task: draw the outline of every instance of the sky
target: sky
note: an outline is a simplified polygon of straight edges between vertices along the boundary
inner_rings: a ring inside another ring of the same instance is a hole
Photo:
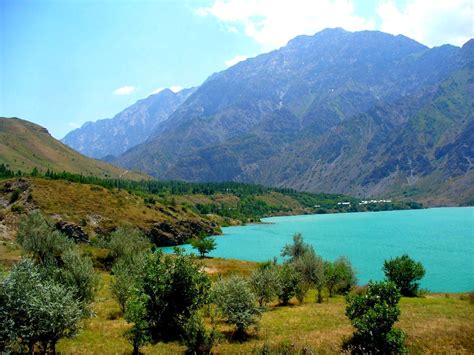
[[[138,100],[167,87],[177,92],[184,87],[198,86],[209,76],[247,58],[284,46],[293,37],[303,34],[311,35],[327,27],[341,27],[349,31],[366,30],[379,30],[394,34],[403,34],[431,47],[448,43],[460,46],[474,36],[474,0],[173,0],[0,0],[0,116],[23,118],[46,127],[55,138],[61,138],[68,132],[86,122],[111,117]]]

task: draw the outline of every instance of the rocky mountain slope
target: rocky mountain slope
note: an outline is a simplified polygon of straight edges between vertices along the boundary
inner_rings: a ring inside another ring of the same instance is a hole
[[[104,162],[83,156],[55,139],[50,135],[46,129],[40,126],[24,120],[16,118],[8,118],[0,117],[0,164],[3,164],[11,170],[15,171],[20,170],[24,172],[31,172],[35,168],[44,173],[49,169],[57,172],[68,171],[68,172],[103,178],[119,178],[134,180],[150,179],[147,175],[126,170],[116,167]]]
[[[286,47],[245,61],[212,76],[166,120],[162,122],[148,140],[125,153],[116,161],[122,166],[140,169],[162,179],[181,179],[191,181],[212,181],[233,180],[296,188],[311,191],[322,191],[353,194],[358,196],[415,195],[437,203],[469,203],[473,200],[472,165],[474,158],[472,138],[473,119],[472,40],[462,48],[447,45],[431,49],[406,37],[370,31],[352,33],[339,29],[327,29],[313,36],[301,36],[290,41]]]
[[[190,94],[194,92],[195,88],[181,90],[177,94],[168,89],[159,92],[137,102],[110,119],[105,119],[94,122],[87,122],[83,126],[68,133],[62,140],[62,142],[74,149],[87,156],[99,159],[105,158],[107,160],[119,155],[134,146],[145,141],[158,124],[167,119],[169,115],[175,111],[187,98]]]

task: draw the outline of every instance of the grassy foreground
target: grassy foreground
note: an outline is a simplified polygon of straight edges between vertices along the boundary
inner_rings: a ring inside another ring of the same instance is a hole
[[[263,314],[259,328],[252,331],[249,338],[243,342],[232,341],[232,329],[223,322],[216,321],[216,328],[225,335],[214,348],[214,352],[219,354],[236,353],[258,353],[265,346],[273,353],[281,353],[285,349],[292,353],[298,353],[308,349],[316,353],[339,353],[342,339],[350,335],[353,330],[345,314],[345,301],[342,296],[326,299],[323,304],[314,304],[315,292],[310,292],[302,305],[294,303],[289,306],[281,307],[272,303]],[[466,295],[458,294],[430,294],[423,298],[401,298],[401,318],[397,325],[408,334],[407,343],[410,353],[474,354],[474,306]],[[118,306],[111,297],[109,286],[111,278],[109,274],[101,273],[101,286],[93,306],[96,316],[84,321],[83,328],[76,337],[59,341],[58,351],[65,353],[131,353],[132,348],[122,335],[129,326],[121,316]],[[233,272],[247,274],[255,267],[254,263],[233,260],[217,259],[204,259],[205,269],[214,277],[220,274],[227,275]],[[145,346],[142,351],[147,354],[169,354],[184,353],[185,348],[174,342]]]

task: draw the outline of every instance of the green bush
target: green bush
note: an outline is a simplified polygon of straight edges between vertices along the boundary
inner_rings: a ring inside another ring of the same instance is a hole
[[[217,306],[227,323],[235,325],[236,329],[236,335],[239,339],[244,336],[246,331],[249,327],[258,323],[261,312],[256,302],[256,298],[251,289],[247,281],[241,277],[237,276],[234,276],[227,279],[218,281],[213,287],[213,300]]]
[[[298,258],[302,256],[307,252],[313,248],[308,244],[304,243],[303,237],[300,233],[296,233],[293,237],[293,244],[288,244],[284,246],[281,252],[281,256],[286,257],[288,257],[290,262],[294,261]]]
[[[343,348],[357,354],[399,354],[406,353],[406,349],[404,345],[405,335],[401,330],[393,328],[394,323],[398,320],[400,313],[398,303],[400,299],[400,293],[394,283],[389,281],[382,282],[369,282],[367,289],[365,294],[355,295],[348,295],[347,300],[346,315],[351,321],[356,330],[352,337],[344,343]]]
[[[351,288],[356,284],[356,280],[355,273],[349,260],[345,257],[341,257],[332,262],[326,261],[324,268],[326,283],[329,293],[329,297],[332,297],[336,292],[336,294],[340,293],[344,294],[350,291]]]
[[[286,305],[291,298],[295,296],[302,286],[302,279],[300,274],[295,268],[293,264],[289,263],[285,263],[278,268],[278,281],[277,296],[281,304]]]
[[[384,262],[383,270],[387,279],[388,280],[394,282],[403,296],[410,297],[417,297],[419,285],[418,281],[425,275],[425,271],[421,263],[413,260],[407,255],[403,255],[403,256],[388,260]]]
[[[302,282],[308,287],[315,287],[317,290],[317,302],[320,303],[322,302],[322,291],[326,283],[325,279],[324,266],[324,260],[320,256],[315,253],[314,249],[309,245],[305,252],[300,256],[293,260],[292,264],[294,265],[295,269],[301,276]],[[301,298],[301,296],[297,298]]]
[[[143,234],[139,229],[127,226],[121,226],[109,235],[109,241],[105,243],[105,247],[110,250],[109,256],[111,260],[116,260],[124,256],[127,256],[145,252],[151,250],[151,243]]]
[[[210,332],[206,329],[201,318],[196,312],[187,322],[184,327],[184,334],[182,339],[182,343],[187,346],[187,354],[211,354],[212,348],[217,339],[219,334],[213,329]]]
[[[276,266],[271,262],[267,262],[259,265],[257,269],[253,272],[250,278],[250,285],[253,291],[257,298],[258,302],[261,307],[270,302],[276,297],[278,289],[278,275]]]
[[[9,204],[12,204],[18,200],[20,196],[21,192],[21,190],[19,189],[14,189],[10,195]]]
[[[3,277],[0,281],[0,349],[11,353],[36,352],[50,352],[55,353],[56,344],[60,338],[73,336],[76,332],[82,313],[81,307],[71,291],[62,285],[43,275],[43,271],[30,260],[24,259],[15,266],[7,277]]]
[[[203,306],[207,301],[210,284],[208,276],[200,270],[202,266],[191,255],[184,255],[182,249],[175,248],[176,255],[165,255],[160,251],[146,255],[143,272],[138,281],[139,288],[136,289],[135,294],[127,303],[126,309],[126,319],[131,319],[134,324],[132,328],[141,329],[142,325],[146,323],[147,335],[152,341],[169,340],[180,340],[184,332],[184,326],[197,310]],[[137,312],[139,302],[143,302],[143,311]],[[128,309],[130,304],[134,305],[132,310]],[[132,316],[127,315],[132,312]],[[141,318],[137,318],[139,313]]]

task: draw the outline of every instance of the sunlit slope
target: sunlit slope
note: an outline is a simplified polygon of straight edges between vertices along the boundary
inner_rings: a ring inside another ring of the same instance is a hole
[[[6,164],[12,170],[18,170],[29,172],[35,167],[39,170],[44,172],[48,169],[59,172],[64,171],[105,178],[106,177],[116,178],[120,177],[126,179],[137,180],[148,179],[147,175],[128,171],[117,167],[104,162],[86,157],[73,150],[52,137],[46,129],[40,126],[24,120],[16,118],[8,118],[0,117],[0,163]]]

